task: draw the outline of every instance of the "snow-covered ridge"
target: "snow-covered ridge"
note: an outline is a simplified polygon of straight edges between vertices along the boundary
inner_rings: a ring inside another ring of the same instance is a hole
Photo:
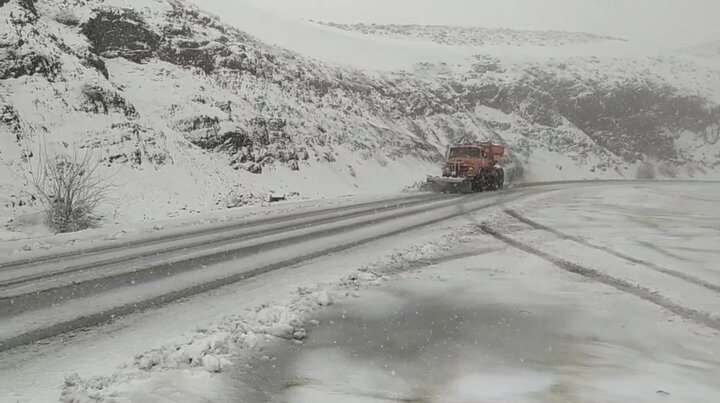
[[[613,37],[580,32],[514,30],[510,29],[494,29],[479,27],[451,26],[443,25],[401,25],[367,24],[363,23],[353,24],[343,24],[320,21],[311,21],[314,23],[345,31],[361,33],[367,35],[375,35],[393,38],[429,41],[440,44],[458,46],[484,46],[493,45],[528,46],[559,46],[610,41],[625,41],[622,39]]]
[[[379,73],[323,62],[257,40],[239,26],[233,26],[182,1],[5,0],[0,13],[0,97],[0,164],[0,216],[9,229],[21,231],[36,220],[23,215],[37,211],[29,194],[28,172],[42,143],[56,152],[78,149],[92,149],[118,187],[104,213],[109,222],[143,221],[255,202],[270,190],[307,197],[398,191],[434,173],[448,143],[492,139],[506,142],[511,150],[509,176],[514,180],[632,177],[638,173],[676,177],[714,177],[720,156],[719,131],[720,67],[675,56],[622,58],[582,56],[578,57],[510,59],[499,54],[472,57],[459,64],[421,63],[403,71]]]
[[[713,59],[717,62],[720,58],[720,40],[711,42],[688,48],[682,49],[682,52],[693,56],[710,59]]]

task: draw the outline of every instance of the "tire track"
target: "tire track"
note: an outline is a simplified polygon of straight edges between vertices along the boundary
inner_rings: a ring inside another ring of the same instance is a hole
[[[89,252],[90,256],[99,256],[96,260],[83,264],[73,264],[70,258],[58,264],[58,268],[33,274],[17,276],[7,280],[0,280],[0,290],[15,286],[84,271],[96,270],[120,264],[131,264],[149,256],[157,260],[165,256],[171,256],[178,252],[186,253],[234,243],[243,240],[250,240],[258,237],[276,234],[342,220],[365,216],[371,213],[376,214],[387,211],[400,210],[414,206],[437,202],[446,198],[410,198],[406,201],[386,202],[381,206],[376,203],[358,207],[344,208],[326,213],[316,213],[298,218],[289,217],[285,220],[276,222],[276,219],[245,225],[237,223],[213,232],[212,237],[201,242],[191,242],[194,237],[207,236],[208,230],[199,231],[199,235],[185,234],[181,237],[172,236],[161,240],[143,245],[160,245],[171,242],[175,244],[161,248],[127,253],[119,257],[103,258],[102,252],[112,253],[116,249]],[[35,262],[23,267],[1,267],[7,272],[23,272]],[[57,259],[53,258],[40,262],[43,266]],[[85,253],[74,256],[85,260],[89,253]],[[262,227],[279,224],[283,224],[270,229]],[[178,238],[189,241],[177,243]],[[121,250],[125,247],[116,247]]]
[[[485,224],[480,224],[479,229],[483,232],[513,247],[538,257],[564,270],[612,287],[620,291],[633,295],[667,310],[685,319],[710,328],[720,331],[720,318],[707,313],[683,306],[662,295],[642,286],[633,284],[624,280],[617,278],[552,255],[507,236]]]
[[[286,268],[334,253],[432,225],[473,212],[494,207],[500,204],[524,197],[529,192],[514,192],[507,194],[501,194],[494,200],[475,199],[471,197],[450,201],[439,206],[425,207],[413,212],[403,212],[407,219],[437,210],[437,215],[412,221],[370,236],[362,236],[357,239],[335,246],[328,246],[315,250],[311,249],[292,257],[285,258],[252,267],[248,267],[244,270],[200,281],[190,285],[179,286],[161,291],[154,295],[138,300],[112,302],[113,306],[88,309],[88,313],[58,319],[51,323],[38,323],[32,327],[15,330],[8,330],[6,336],[0,338],[0,352],[80,329],[92,327],[128,315],[212,290],[270,272]],[[374,219],[363,225],[344,227],[348,231],[362,227],[371,227],[383,221]],[[315,234],[320,238],[310,237],[309,242],[324,239],[320,234]],[[333,236],[333,234],[325,234],[324,238]],[[268,253],[274,248],[261,251]],[[28,315],[32,316],[34,311],[29,311]],[[397,215],[391,219],[399,219]],[[167,277],[167,282],[173,277]],[[102,294],[96,296],[101,299]],[[471,207],[464,204],[470,203]]]
[[[637,258],[614,250],[605,246],[595,244],[580,237],[564,233],[553,228],[541,224],[526,217],[511,209],[505,209],[506,214],[536,229],[549,232],[561,238],[575,242],[583,245],[612,255],[636,264],[642,265],[652,270],[680,279],[716,292],[720,293],[720,285],[714,284],[695,276],[672,269],[667,268],[648,261]]]
[[[240,247],[226,246],[226,242],[201,244],[197,252],[170,258],[164,256],[173,254],[161,252],[153,256],[152,261],[130,264],[125,270],[116,270],[116,262],[100,263],[92,270],[101,270],[101,276],[78,280],[21,292],[6,291],[7,295],[0,295],[0,318],[6,317],[26,311],[61,303],[67,300],[85,297],[132,284],[144,283],[164,277],[178,274],[225,261],[247,257],[263,250],[280,248],[298,243],[309,238],[339,234],[370,225],[375,225],[432,210],[455,205],[469,199],[462,197],[439,202],[433,200],[408,203],[359,214],[352,214],[353,218],[362,220],[356,223],[328,228],[328,224],[345,221],[348,217],[338,217],[327,220],[320,220],[313,224],[295,229],[294,225],[287,228],[274,229],[258,235],[236,239],[236,243],[246,242],[250,239],[262,239],[266,236],[276,236],[273,240]],[[78,271],[89,270],[86,266],[49,274],[43,278],[61,279]],[[23,280],[20,284],[32,284],[38,280]],[[285,233],[290,236],[282,237]]]
[[[203,235],[223,233],[246,228],[279,223],[292,220],[298,220],[326,216],[344,211],[363,209],[381,209],[416,202],[426,202],[453,197],[445,195],[420,195],[391,199],[365,202],[318,210],[282,213],[275,216],[233,220],[228,222],[168,235],[145,237],[107,245],[103,245],[65,252],[52,253],[41,256],[33,256],[5,262],[0,262],[0,270],[6,270],[41,264],[45,264],[64,260],[82,255],[86,257],[140,246],[159,245],[168,242],[196,238]]]

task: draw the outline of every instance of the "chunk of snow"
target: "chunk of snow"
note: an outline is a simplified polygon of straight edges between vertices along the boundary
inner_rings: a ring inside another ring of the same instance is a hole
[[[323,306],[329,306],[333,304],[333,300],[330,294],[325,290],[324,290],[317,293],[315,299],[318,305]]]
[[[275,337],[284,338],[289,338],[293,335],[295,331],[294,327],[288,324],[278,324],[270,329],[268,333]]]
[[[218,373],[222,371],[222,364],[221,359],[214,355],[205,355],[202,359],[202,364],[203,368],[209,372]]]
[[[303,328],[298,328],[293,334],[293,338],[296,340],[302,340],[306,339],[308,335],[306,330]]]
[[[257,346],[259,342],[259,338],[254,332],[250,331],[248,333],[244,335],[242,343],[242,345],[246,347],[246,348],[253,349]]]
[[[75,386],[81,383],[83,381],[77,373],[72,373],[74,374],[67,375],[65,376],[64,385],[68,387]]]
[[[145,370],[149,370],[161,363],[163,361],[163,357],[158,351],[154,351],[150,353],[142,356],[137,360],[137,365],[139,369]]]

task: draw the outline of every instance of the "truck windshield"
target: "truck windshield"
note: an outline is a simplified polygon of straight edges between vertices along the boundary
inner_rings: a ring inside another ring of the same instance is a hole
[[[482,154],[481,153],[481,149],[474,147],[461,147],[459,148],[452,148],[450,152],[449,158],[480,158]]]

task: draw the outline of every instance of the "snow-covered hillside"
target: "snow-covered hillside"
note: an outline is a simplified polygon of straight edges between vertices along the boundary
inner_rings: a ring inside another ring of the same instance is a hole
[[[0,218],[13,230],[29,224],[25,215],[35,211],[27,175],[42,144],[53,152],[92,149],[115,184],[112,203],[103,212],[109,222],[147,220],[253,202],[271,191],[310,197],[398,191],[434,172],[448,144],[485,138],[508,143],[512,179],[606,178],[641,174],[700,178],[717,175],[720,155],[720,67],[676,56],[622,58],[582,56],[517,58],[489,51],[460,63],[418,63],[414,67],[391,72],[368,71],[318,60],[261,41],[181,0],[0,0],[0,207]],[[567,44],[590,46],[595,41],[610,41],[590,34],[531,34],[533,48],[543,47],[536,41],[549,36],[560,50]],[[423,37],[436,34],[431,26]]]
[[[315,22],[337,29],[369,35],[376,35],[395,38],[428,41],[444,45],[465,46],[507,45],[518,46],[558,46],[609,41],[623,41],[623,39],[580,32],[540,31],[525,31],[506,29],[491,29],[479,27],[446,26],[440,25],[405,25],[355,24],[341,24],[330,22]]]

